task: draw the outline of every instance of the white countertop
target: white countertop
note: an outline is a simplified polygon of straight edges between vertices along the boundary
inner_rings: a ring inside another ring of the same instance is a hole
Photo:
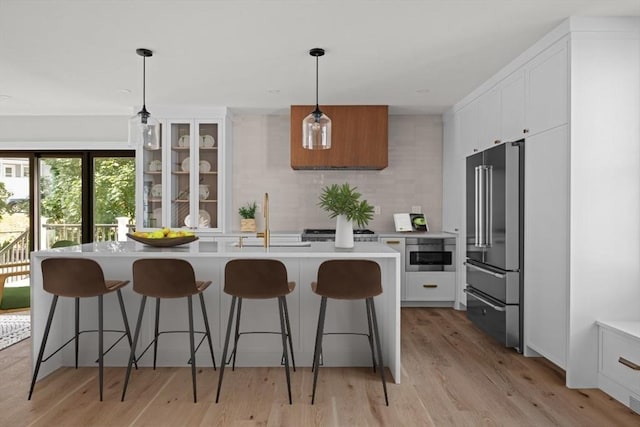
[[[365,257],[380,258],[392,258],[399,257],[399,253],[385,245],[375,242],[356,242],[354,248],[348,249],[336,248],[333,242],[309,242],[310,246],[298,247],[283,247],[275,246],[268,248],[251,246],[240,248],[232,245],[198,240],[187,244],[169,248],[163,248],[153,247],[132,241],[122,242],[95,242],[76,246],[38,251],[31,254],[36,257],[64,256],[75,257],[122,257],[126,258],[143,256],[166,257],[186,256],[190,258],[206,257],[223,258],[244,258],[266,257],[273,256],[291,258],[361,258]]]
[[[612,330],[621,333],[630,337],[636,339],[640,338],[640,320],[629,320],[625,321],[596,321],[596,324],[604,328]]]

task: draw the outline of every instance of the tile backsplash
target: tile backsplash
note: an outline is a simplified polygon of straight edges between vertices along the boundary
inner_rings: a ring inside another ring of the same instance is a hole
[[[357,189],[370,204],[380,207],[380,212],[367,226],[377,232],[394,231],[393,212],[410,212],[413,206],[421,206],[431,230],[440,231],[442,224],[442,118],[435,115],[389,115],[389,166],[381,171],[348,170],[294,171],[290,166],[290,124],[288,115],[238,115],[233,118],[233,212],[237,213],[239,207],[253,200],[261,204],[265,191],[270,195],[270,227],[272,231],[296,231],[305,228],[335,228],[335,220],[330,218],[317,204],[322,188],[328,184],[348,182]],[[240,229],[240,218],[237,214],[231,229],[236,230]],[[257,214],[258,229],[263,227],[262,215]]]

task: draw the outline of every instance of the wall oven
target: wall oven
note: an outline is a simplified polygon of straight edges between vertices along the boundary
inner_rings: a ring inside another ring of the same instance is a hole
[[[405,272],[430,271],[455,271],[455,239],[443,238],[415,238],[406,238],[405,255]]]

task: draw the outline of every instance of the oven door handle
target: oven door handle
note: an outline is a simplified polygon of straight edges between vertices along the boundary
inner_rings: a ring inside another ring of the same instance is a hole
[[[500,279],[504,279],[506,276],[503,274],[492,271],[475,265],[467,262],[463,263],[468,267],[476,270],[493,276]]]
[[[473,291],[468,289],[469,288],[465,288],[463,291],[468,295],[482,302],[497,311],[504,312],[507,310],[504,306],[499,306],[491,302],[487,299],[478,295],[478,294]]]

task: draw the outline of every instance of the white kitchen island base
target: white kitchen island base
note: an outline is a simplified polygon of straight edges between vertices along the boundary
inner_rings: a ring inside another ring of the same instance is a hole
[[[212,280],[212,284],[204,293],[217,363],[219,366],[231,298],[223,292],[224,266],[230,259],[243,258],[279,259],[286,265],[289,281],[296,281],[296,289],[287,297],[296,365],[311,367],[320,302],[320,297],[311,292],[310,283],[316,280],[318,266],[327,259],[370,259],[381,265],[383,294],[375,298],[384,360],[396,383],[400,383],[400,254],[384,245],[370,242],[357,243],[353,249],[338,249],[330,242],[314,242],[308,247],[241,248],[210,242],[196,242],[173,248],[155,248],[132,242],[101,242],[32,253],[32,311],[32,367],[35,362],[43,335],[52,297],[42,289],[41,260],[51,257],[76,257],[92,259],[99,263],[108,279],[132,279],[132,263],[139,258],[176,258],[188,260],[193,266],[198,280]],[[323,366],[371,366],[371,355],[367,338],[350,335],[327,335],[323,343]],[[243,334],[238,343],[237,366],[280,366],[282,352],[281,336],[273,334]],[[324,332],[367,332],[365,301],[343,301],[329,300]],[[277,300],[250,300],[244,299],[240,331],[280,331]],[[188,334],[162,334],[159,339],[157,366],[188,366],[189,353]],[[45,356],[73,336],[74,324],[73,298],[60,298],[49,337]],[[161,301],[160,330],[188,330],[187,302],[185,298]],[[104,329],[124,329],[115,292],[104,297]],[[41,366],[39,380],[62,366],[74,366],[74,349],[72,343]],[[94,366],[97,358],[97,334],[82,334],[80,338],[79,365]],[[137,350],[137,354],[153,340],[155,301],[148,298]],[[97,297],[80,301],[80,330],[97,329]],[[122,291],[132,334],[136,322],[141,296],[134,293],[130,283]],[[105,366],[127,366],[129,354],[128,342],[124,339],[105,356]],[[198,367],[212,367],[207,345],[203,345],[195,356]],[[194,300],[194,330],[204,330],[199,304]],[[150,349],[139,362],[139,366],[151,366],[153,357]],[[105,350],[119,336],[113,333],[105,333]]]

